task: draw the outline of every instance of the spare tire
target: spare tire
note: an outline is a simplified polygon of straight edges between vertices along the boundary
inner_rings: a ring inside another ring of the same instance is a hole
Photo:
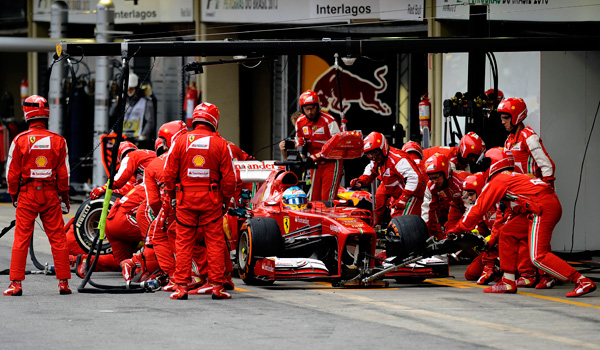
[[[93,241],[99,233],[98,227],[104,202],[104,196],[94,200],[89,199],[81,204],[74,217],[73,225],[75,238],[80,247],[86,252],[88,252],[92,246]],[[101,255],[111,254],[113,252],[109,242],[105,238],[99,251]],[[109,211],[116,199],[121,197],[121,195],[113,193],[110,200]]]
[[[387,256],[392,257],[394,256],[400,259],[404,259],[412,255],[417,255],[422,253],[426,246],[426,242],[429,237],[428,229],[426,224],[420,216],[416,215],[404,215],[393,217],[389,225],[387,232],[391,236],[386,245]]]

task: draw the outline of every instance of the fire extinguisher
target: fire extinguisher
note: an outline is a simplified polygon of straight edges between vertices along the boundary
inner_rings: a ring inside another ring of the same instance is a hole
[[[20,90],[21,104],[29,95],[28,83],[27,79],[23,79],[21,84],[20,86]]]
[[[429,148],[431,127],[431,105],[430,101],[428,97],[428,93],[427,93],[421,97],[421,101],[419,104],[419,122],[420,130],[422,137],[422,148]]]
[[[198,103],[198,91],[196,88],[195,82],[191,82],[188,88],[185,95],[184,106],[184,110],[186,113],[186,120],[187,126],[191,128],[193,119],[193,111]]]

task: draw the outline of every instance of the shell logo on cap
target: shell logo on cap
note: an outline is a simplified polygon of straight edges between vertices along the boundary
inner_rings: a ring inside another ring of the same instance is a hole
[[[48,161],[46,157],[42,156],[38,156],[35,160],[35,162],[39,167],[43,167],[47,165]]]
[[[198,155],[194,157],[192,161],[193,162],[195,166],[200,167],[204,165],[205,161],[204,157],[199,155]]]

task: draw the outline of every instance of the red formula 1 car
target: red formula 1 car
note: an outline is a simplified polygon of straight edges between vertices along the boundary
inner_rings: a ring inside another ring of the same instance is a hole
[[[315,279],[332,281],[336,286],[387,284],[383,279],[392,278],[402,281],[421,281],[429,277],[446,277],[448,273],[448,259],[432,256],[441,250],[439,242],[433,246],[427,243],[429,237],[426,225],[419,216],[402,216],[394,218],[385,233],[376,233],[372,226],[372,210],[356,207],[357,201],[338,200],[333,203],[313,201],[303,210],[292,210],[282,205],[282,194],[288,188],[298,185],[298,176],[275,161],[265,162],[235,162],[243,181],[259,181],[263,183],[251,199],[251,205],[231,209],[227,216],[224,227],[229,240],[232,258],[241,278],[248,284],[271,284],[277,280]],[[362,151],[362,134],[358,139]],[[248,192],[242,195],[249,199]],[[289,166],[291,162],[282,162]]]

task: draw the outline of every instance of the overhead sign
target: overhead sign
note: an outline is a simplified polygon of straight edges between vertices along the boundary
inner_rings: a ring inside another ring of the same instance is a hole
[[[203,22],[250,23],[278,23],[301,24],[328,23],[341,22],[343,23],[358,19],[422,21],[424,16],[424,0],[315,0],[305,1],[261,0],[201,0],[201,18]]]
[[[469,5],[489,5],[489,20],[519,21],[536,22],[566,22],[597,21],[600,15],[600,3],[596,0],[571,0],[567,1],[561,0],[447,0],[437,0],[437,19],[469,20]]]
[[[194,0],[171,0],[167,1],[153,0],[112,0],[115,11],[115,24],[142,23],[170,23],[193,22],[193,16]],[[68,1],[68,23],[91,24],[96,24],[96,9],[97,1],[81,0]],[[49,22],[51,18],[51,1],[33,1],[33,20],[39,22]]]

